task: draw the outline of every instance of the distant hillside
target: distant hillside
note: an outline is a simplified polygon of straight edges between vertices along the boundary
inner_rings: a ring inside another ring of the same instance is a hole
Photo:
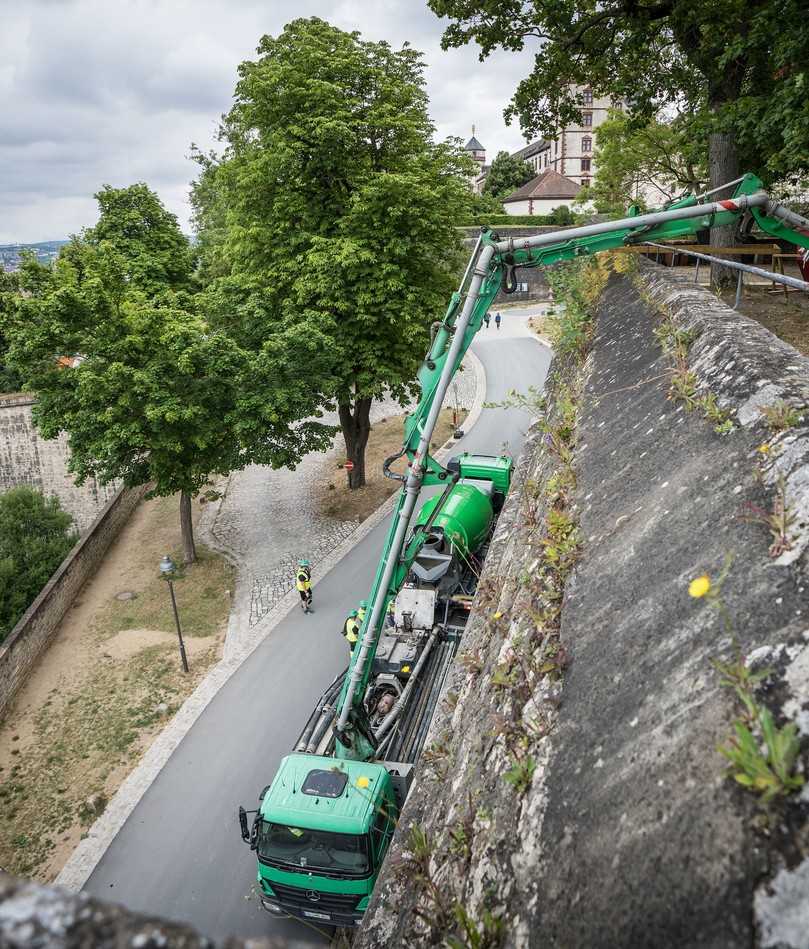
[[[69,241],[65,240],[54,240],[23,244],[19,243],[0,245],[0,268],[9,271],[18,270],[22,251],[27,250],[33,251],[40,263],[47,264],[55,260],[60,250]]]

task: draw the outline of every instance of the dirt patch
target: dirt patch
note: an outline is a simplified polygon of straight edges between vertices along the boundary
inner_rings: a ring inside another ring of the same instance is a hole
[[[384,477],[381,470],[384,459],[396,453],[401,447],[404,435],[404,416],[394,416],[380,420],[372,427],[366,451],[366,485],[361,489],[349,490],[347,483],[347,476],[342,467],[346,459],[345,451],[338,450],[334,453],[332,462],[324,470],[324,481],[316,487],[318,513],[330,517],[339,517],[344,520],[364,520],[400,487],[398,482]],[[452,435],[455,429],[452,409],[443,409],[438,420],[431,445],[434,450],[444,444]],[[457,426],[462,427],[467,414],[464,409],[457,412]],[[392,469],[401,473],[407,467],[400,461]]]
[[[187,676],[180,669],[176,631],[166,584],[159,577],[157,564],[165,552],[180,560],[178,497],[150,500],[140,505],[109,551],[97,575],[86,584],[0,727],[0,865],[15,873],[49,881],[56,876],[88,826],[98,816],[161,729],[220,656],[235,578],[230,564],[202,547],[199,560],[174,584],[191,670]],[[129,600],[115,599],[122,591],[136,594]]]
[[[792,292],[785,296],[782,290],[770,292],[764,287],[745,287],[739,310],[742,314],[758,321],[776,335],[805,355],[809,355],[809,294],[798,291]],[[735,301],[735,290],[721,295],[722,300],[732,307]]]
[[[160,630],[135,628],[122,630],[112,637],[104,642],[102,657],[118,660],[127,660],[148,648],[154,646],[174,646],[179,650],[179,645],[176,633],[170,633]],[[216,644],[216,637],[192,637],[183,639],[187,655],[193,655],[204,652]]]

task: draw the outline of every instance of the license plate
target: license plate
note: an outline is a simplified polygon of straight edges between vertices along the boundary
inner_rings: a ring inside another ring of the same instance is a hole
[[[329,914],[320,913],[312,911],[303,910],[303,915],[308,917],[313,918],[329,921],[331,918]]]

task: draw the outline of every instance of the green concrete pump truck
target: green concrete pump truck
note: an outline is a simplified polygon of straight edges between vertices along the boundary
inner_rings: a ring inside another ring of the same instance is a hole
[[[516,290],[515,269],[550,264],[632,244],[692,237],[702,229],[734,223],[747,229],[755,225],[769,236],[809,249],[809,222],[770,199],[755,176],[748,175],[723,187],[737,186],[730,200],[706,200],[722,188],[698,196],[687,195],[654,212],[642,215],[632,208],[627,218],[505,241],[483,228],[459,287],[441,322],[434,325],[432,342],[418,375],[422,398],[406,421],[403,449],[384,463],[384,474],[403,482],[372,586],[367,611],[347,670],[336,678],[320,698],[291,753],[282,760],[273,781],[261,792],[256,812],[239,807],[240,834],[258,856],[258,882],[263,906],[271,912],[338,927],[353,927],[361,921],[391,841],[449,667],[457,649],[496,518],[511,483],[512,463],[505,457],[462,454],[441,465],[428,451],[436,420],[451,381],[499,289]],[[421,489],[430,485],[442,489],[413,516]],[[406,456],[407,476],[394,472],[390,465]],[[393,627],[387,618],[394,603]]]

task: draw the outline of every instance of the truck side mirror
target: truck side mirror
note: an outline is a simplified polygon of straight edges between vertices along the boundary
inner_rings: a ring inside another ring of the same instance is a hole
[[[238,814],[241,833],[241,836],[244,842],[250,842],[250,831],[249,829],[246,810],[241,806],[239,806]]]
[[[259,808],[260,808],[266,794],[270,787],[269,784],[264,787],[259,796],[258,800],[259,804]]]

